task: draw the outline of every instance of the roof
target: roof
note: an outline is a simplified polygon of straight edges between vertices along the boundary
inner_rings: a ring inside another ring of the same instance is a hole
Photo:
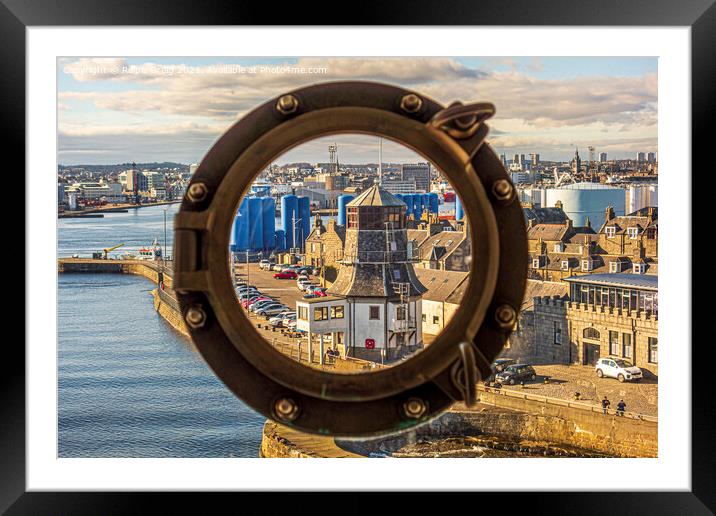
[[[555,207],[545,207],[541,208],[529,207],[523,207],[523,212],[526,221],[532,220],[536,223],[543,223],[564,224],[569,219],[563,209]]]
[[[455,250],[467,237],[465,233],[461,231],[442,231],[425,239],[419,244],[418,252],[421,259],[440,259],[444,258]],[[437,258],[433,258],[434,249],[438,254]]]
[[[522,304],[520,309],[523,311],[532,308],[535,297],[543,297],[547,296],[552,298],[556,296],[561,299],[565,299],[568,295],[568,285],[562,282],[540,281],[539,280],[527,279],[526,288]]]
[[[568,278],[564,278],[564,281],[591,284],[605,285],[623,287],[630,287],[640,289],[658,291],[658,275],[654,274],[643,274],[643,275],[624,273],[606,273],[604,274],[593,274],[578,276],[572,276]]]
[[[544,240],[553,241],[561,241],[570,228],[566,225],[562,224],[546,223],[538,223],[527,230],[527,238],[531,240],[540,238]]]
[[[419,280],[428,290],[423,296],[423,300],[442,301],[446,301],[455,291],[469,276],[468,272],[453,271],[430,269],[416,267],[414,270]]]
[[[389,192],[380,188],[376,184],[359,195],[346,205],[349,207],[376,206],[385,206],[406,207],[407,205],[398,198]]]

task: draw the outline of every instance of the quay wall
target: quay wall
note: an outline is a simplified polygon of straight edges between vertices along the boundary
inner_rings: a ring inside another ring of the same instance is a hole
[[[567,446],[584,449],[586,456],[591,452],[614,457],[641,457],[654,458],[658,456],[658,440],[657,423],[653,422],[562,407],[551,407],[547,409],[529,400],[520,400],[482,392],[480,396],[480,404],[475,411],[458,404],[441,416],[404,434],[364,441],[340,441],[333,444],[339,449],[364,457],[384,444],[398,448],[401,441],[407,443],[417,438],[424,437],[436,440],[449,437],[492,436],[515,442],[525,441]],[[304,434],[275,423],[267,422],[263,433],[261,449],[261,457],[335,457],[335,449],[327,448],[324,441],[327,437]]]
[[[117,273],[134,274],[142,276],[157,284],[158,280],[158,266],[156,262],[144,260],[113,260],[78,258],[60,258],[58,261],[58,272],[63,273]],[[172,283],[171,275],[166,272],[164,274],[164,282],[166,286],[171,287]],[[167,268],[171,271],[171,262],[167,261]]]
[[[160,289],[154,289],[152,292],[154,308],[172,327],[186,337],[190,337],[188,330],[180,312],[177,301],[172,292]]]

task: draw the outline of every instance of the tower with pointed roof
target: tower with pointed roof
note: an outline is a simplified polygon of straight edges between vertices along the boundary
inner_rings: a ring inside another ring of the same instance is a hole
[[[328,290],[331,295],[345,298],[350,320],[346,345],[354,357],[378,361],[392,360],[422,347],[421,314],[421,298],[426,289],[418,279],[413,268],[414,255],[407,237],[406,220],[406,203],[375,184],[357,197],[347,205],[347,219],[343,257],[336,280]]]

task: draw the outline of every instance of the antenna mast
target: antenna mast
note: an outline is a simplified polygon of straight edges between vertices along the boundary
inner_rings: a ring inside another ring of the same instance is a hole
[[[382,138],[379,138],[379,153],[378,174],[378,185],[382,185]]]

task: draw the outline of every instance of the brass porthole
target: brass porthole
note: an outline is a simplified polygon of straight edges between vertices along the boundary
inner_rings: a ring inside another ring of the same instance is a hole
[[[259,106],[230,128],[204,157],[192,180],[175,221],[175,260],[174,283],[182,312],[189,321],[189,333],[201,354],[220,379],[243,401],[266,416],[303,431],[341,436],[369,436],[399,431],[434,418],[457,400],[473,401],[475,381],[490,374],[490,364],[502,349],[513,325],[504,323],[505,314],[518,311],[525,291],[527,250],[524,218],[519,203],[511,202],[515,191],[501,162],[485,141],[488,129],[484,122],[495,111],[491,104],[454,105],[447,108],[424,96],[395,86],[369,82],[335,82],[311,86],[286,93]],[[434,163],[457,188],[465,210],[473,252],[469,284],[460,309],[431,345],[412,359],[394,367],[359,375],[336,375],[303,366],[268,346],[238,305],[229,278],[229,238],[233,215],[256,175],[283,152],[311,139],[340,133],[359,133],[380,136],[405,145]]]

